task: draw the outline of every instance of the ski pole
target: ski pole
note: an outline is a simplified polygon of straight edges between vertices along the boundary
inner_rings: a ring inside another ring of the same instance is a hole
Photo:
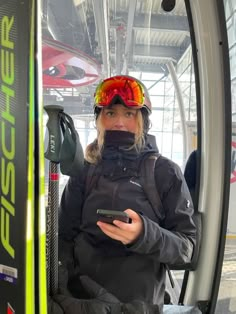
[[[48,193],[47,222],[47,276],[48,276],[47,280],[48,284],[49,294],[52,295],[56,293],[58,288],[58,219],[59,197],[59,159],[62,139],[61,137],[60,122],[59,115],[64,109],[63,107],[55,105],[49,105],[44,107],[44,108],[48,115],[47,127],[49,135],[48,147],[45,153],[45,158],[49,160],[49,182]]]

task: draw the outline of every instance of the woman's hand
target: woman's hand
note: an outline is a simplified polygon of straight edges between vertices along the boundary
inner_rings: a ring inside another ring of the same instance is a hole
[[[125,211],[129,216],[132,220],[132,224],[125,223],[118,220],[113,220],[113,225],[99,221],[98,220],[97,224],[104,233],[111,238],[115,240],[120,241],[125,245],[129,244],[133,242],[139,237],[143,230],[143,223],[141,217],[136,212],[131,209],[126,209]]]

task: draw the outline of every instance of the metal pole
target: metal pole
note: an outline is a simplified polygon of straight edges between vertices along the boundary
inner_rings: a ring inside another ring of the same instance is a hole
[[[185,113],[184,106],[184,102],[182,96],[181,88],[176,74],[175,69],[172,62],[168,62],[167,65],[167,67],[171,76],[174,86],[178,102],[180,114],[182,130],[183,134],[183,162],[185,162],[187,158],[188,154],[188,146],[187,131]]]
[[[49,139],[47,151],[45,152],[45,156],[49,161],[49,176],[48,199],[48,204],[46,216],[47,218],[47,280],[48,285],[49,295],[53,295],[57,293],[58,285],[58,219],[59,197],[59,167],[61,144],[62,142],[60,126],[60,121],[59,114],[64,111],[64,107],[51,105],[49,106],[45,106],[45,110],[49,117],[47,124],[47,128],[49,133]]]
[[[58,287],[58,219],[59,197],[59,164],[54,162],[50,161],[49,170],[49,180],[48,203],[50,220],[48,225],[49,229],[48,237],[49,241],[49,290],[51,295],[56,294]]]

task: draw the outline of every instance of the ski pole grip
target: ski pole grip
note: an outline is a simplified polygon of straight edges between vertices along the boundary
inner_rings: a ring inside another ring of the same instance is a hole
[[[45,153],[45,158],[53,162],[58,163],[60,160],[60,152],[62,143],[62,139],[60,127],[60,123],[59,112],[63,112],[64,108],[62,106],[56,105],[48,105],[44,107],[44,108],[48,115],[47,130],[48,128],[48,145],[47,149]]]

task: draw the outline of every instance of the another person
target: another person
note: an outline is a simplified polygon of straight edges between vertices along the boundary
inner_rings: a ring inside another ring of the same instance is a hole
[[[126,303],[138,300],[147,304],[157,304],[161,314],[163,306],[165,287],[166,265],[188,263],[191,259],[195,243],[195,226],[192,220],[193,210],[191,198],[183,175],[179,167],[172,161],[162,156],[157,160],[154,173],[156,181],[156,187],[161,199],[163,208],[153,208],[143,190],[140,181],[139,169],[141,161],[149,154],[158,152],[154,136],[149,135],[151,104],[148,93],[144,85],[137,79],[127,76],[116,76],[104,80],[98,86],[95,93],[95,103],[94,107],[97,137],[86,149],[85,156],[86,161],[83,177],[71,177],[63,193],[60,208],[59,230],[60,246],[60,256],[62,264],[69,269],[69,282],[67,287],[72,295],[77,298],[84,297],[79,279],[81,275],[87,275],[122,302]],[[111,224],[98,221],[97,209],[103,209],[125,211],[133,221],[129,224],[116,220]]]
[[[196,210],[198,204],[197,203],[196,187],[197,177],[197,166],[198,150],[193,150],[189,156],[187,160],[186,165],[184,171],[184,175],[187,185],[189,189],[190,193],[193,203],[195,210]]]

